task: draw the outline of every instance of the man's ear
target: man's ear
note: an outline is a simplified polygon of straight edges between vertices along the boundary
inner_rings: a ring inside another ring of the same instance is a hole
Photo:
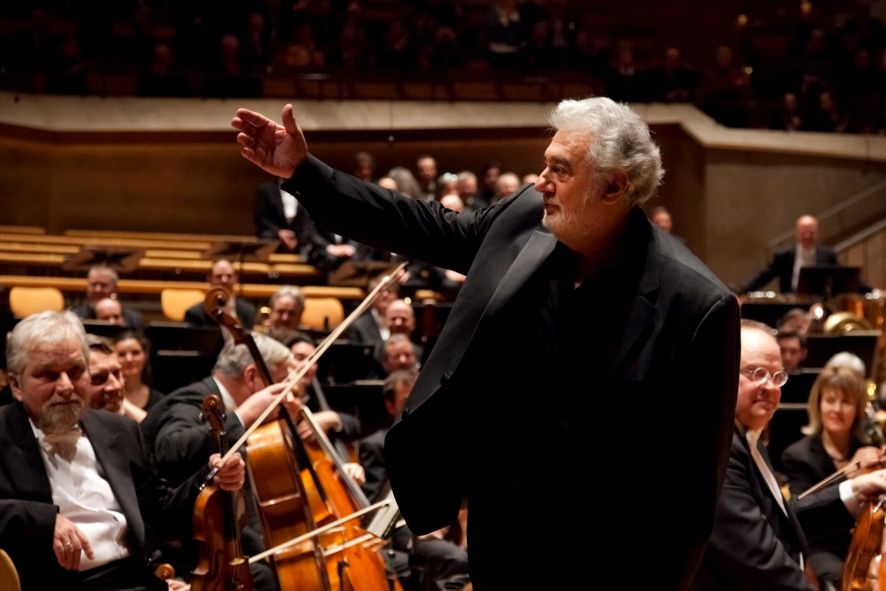
[[[19,401],[23,401],[23,396],[20,385],[19,381],[15,376],[9,375],[8,377],[9,381],[9,385],[11,389],[13,397]]]
[[[610,204],[615,204],[626,194],[630,184],[626,173],[622,170],[618,170],[612,173],[605,187],[601,196],[603,201]]]

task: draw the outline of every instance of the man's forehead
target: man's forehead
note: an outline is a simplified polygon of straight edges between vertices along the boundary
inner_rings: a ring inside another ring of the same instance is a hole
[[[121,367],[118,359],[115,354],[109,354],[99,351],[90,351],[89,362],[89,366],[91,371],[102,369],[112,370]]]
[[[590,138],[588,134],[584,132],[576,130],[558,130],[554,136],[545,152],[545,157],[549,159],[571,160],[582,155],[588,146]]]
[[[85,366],[86,364],[81,346],[76,341],[65,341],[60,343],[44,344],[38,344],[28,348],[28,364],[37,369],[50,368],[58,368],[62,366],[71,367],[75,365]]]

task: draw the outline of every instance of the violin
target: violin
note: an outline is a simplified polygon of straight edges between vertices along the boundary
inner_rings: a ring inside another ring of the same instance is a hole
[[[871,589],[873,576],[886,576],[886,570],[882,562],[886,509],[883,498],[876,502],[865,503],[861,509],[844,565],[841,580],[841,591],[858,591]],[[875,419],[875,411],[872,403],[868,402],[865,409],[867,417],[866,432],[872,443],[882,449],[884,442],[883,433]]]
[[[194,509],[194,537],[199,543],[200,553],[198,563],[192,574],[191,589],[195,591],[251,591],[253,587],[249,562],[241,553],[240,532],[245,522],[245,504],[241,493],[224,491],[212,484],[205,484],[198,495]],[[210,433],[216,440],[220,450],[224,453],[223,440],[225,419],[221,399],[215,395],[209,395],[203,401],[203,418],[210,424]]]

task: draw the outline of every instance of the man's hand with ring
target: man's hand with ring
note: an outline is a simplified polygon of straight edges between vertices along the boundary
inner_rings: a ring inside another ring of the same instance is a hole
[[[81,530],[65,516],[59,513],[56,517],[53,544],[53,549],[60,565],[64,568],[70,570],[78,570],[81,558],[81,550],[91,560],[94,556],[90,543]]]

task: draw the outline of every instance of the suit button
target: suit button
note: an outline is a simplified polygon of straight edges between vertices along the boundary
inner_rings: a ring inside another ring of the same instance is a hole
[[[446,384],[449,381],[451,376],[451,372],[446,372],[441,376],[440,383],[441,386]]]

